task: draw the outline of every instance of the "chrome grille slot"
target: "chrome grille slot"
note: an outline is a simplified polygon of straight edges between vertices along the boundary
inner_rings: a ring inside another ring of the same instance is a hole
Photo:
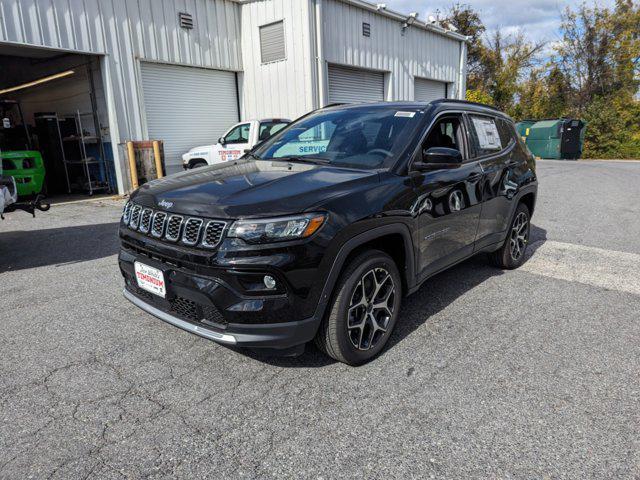
[[[182,242],[187,245],[194,245],[198,243],[201,228],[204,220],[197,218],[189,218],[184,225],[184,229],[182,237]]]
[[[135,205],[132,210],[131,213],[131,217],[129,223],[130,228],[134,229],[134,230],[138,229],[139,224],[140,220],[140,215],[142,208],[141,206],[137,205]]]
[[[166,213],[158,211],[154,214],[153,218],[151,234],[155,237],[158,238],[162,237],[164,233],[165,223],[167,217]]]
[[[215,221],[209,221],[206,226],[202,241],[202,246],[206,248],[215,248],[219,244],[222,239],[223,233],[227,222]]]
[[[147,233],[150,231],[151,223],[153,212],[150,208],[145,208],[142,212],[140,219],[139,231],[143,233]]]
[[[165,238],[169,241],[176,242],[180,237],[181,228],[183,220],[183,217],[179,215],[172,215],[168,218]]]
[[[123,223],[128,224],[130,220],[132,206],[133,206],[131,202],[129,200],[125,205],[124,209],[123,210]]]

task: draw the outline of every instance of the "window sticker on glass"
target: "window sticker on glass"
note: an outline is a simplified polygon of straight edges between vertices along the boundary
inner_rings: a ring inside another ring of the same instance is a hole
[[[396,117],[402,117],[413,118],[415,114],[415,112],[407,111],[397,111],[395,114]]]
[[[495,122],[491,119],[476,117],[471,117],[477,134],[479,147],[482,149],[491,150],[501,150],[501,143],[498,131]]]

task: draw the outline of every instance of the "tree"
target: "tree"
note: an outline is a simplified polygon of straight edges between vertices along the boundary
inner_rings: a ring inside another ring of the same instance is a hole
[[[542,45],[533,45],[526,41],[522,33],[505,37],[498,31],[492,34],[491,38],[485,38],[486,29],[478,13],[468,4],[456,3],[449,8],[442,23],[454,25],[458,29],[458,33],[469,37],[467,61],[467,81],[468,97],[481,103],[492,104],[505,110],[512,110],[519,80],[526,70],[532,65]]]
[[[513,116],[517,119],[530,119],[557,118],[567,115],[569,86],[567,79],[559,67],[551,61],[546,66],[539,68],[531,69],[528,79],[521,82],[518,88],[518,100],[514,108]]]
[[[477,89],[477,82],[480,69],[483,49],[482,37],[487,29],[481,20],[479,15],[470,5],[466,4],[456,3],[449,8],[442,23],[446,24],[450,24],[457,28],[458,32],[462,35],[469,37],[469,41],[467,51],[467,85],[469,89],[473,90]]]
[[[500,31],[496,31],[488,40],[482,51],[480,65],[479,84],[477,88],[488,93],[492,98],[496,107],[510,113],[514,113],[516,98],[522,78],[536,64],[538,55],[544,44],[533,44],[527,41],[522,32],[504,37]]]

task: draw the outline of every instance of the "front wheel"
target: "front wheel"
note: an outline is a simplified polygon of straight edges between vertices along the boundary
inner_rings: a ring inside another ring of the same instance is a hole
[[[508,269],[515,269],[524,263],[526,250],[529,242],[530,228],[530,213],[528,207],[521,202],[517,207],[508,232],[505,242],[501,248],[492,254],[492,260],[495,265],[501,268]]]
[[[367,250],[356,257],[347,265],[336,286],[329,312],[323,320],[315,340],[319,348],[328,355],[337,360],[350,365],[357,365],[365,363],[377,355],[384,347],[389,338],[397,320],[401,302],[402,290],[400,275],[393,259],[383,252],[376,250]]]
[[[192,169],[204,167],[208,165],[206,161],[204,160],[196,160],[191,162],[189,168]]]

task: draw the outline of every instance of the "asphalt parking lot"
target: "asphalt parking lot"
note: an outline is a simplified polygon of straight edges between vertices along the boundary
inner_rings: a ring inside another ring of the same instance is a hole
[[[300,358],[270,358],[240,353],[176,329],[135,308],[123,299],[117,263],[117,225],[123,201],[108,200],[57,206],[35,218],[14,212],[0,226],[0,478],[68,478],[171,477],[194,478],[640,478],[640,163],[540,161],[540,196],[533,220],[531,257],[520,270],[505,272],[489,267],[482,258],[473,259],[428,281],[419,292],[405,301],[397,330],[388,349],[373,362],[357,369],[329,361],[313,348]]]

